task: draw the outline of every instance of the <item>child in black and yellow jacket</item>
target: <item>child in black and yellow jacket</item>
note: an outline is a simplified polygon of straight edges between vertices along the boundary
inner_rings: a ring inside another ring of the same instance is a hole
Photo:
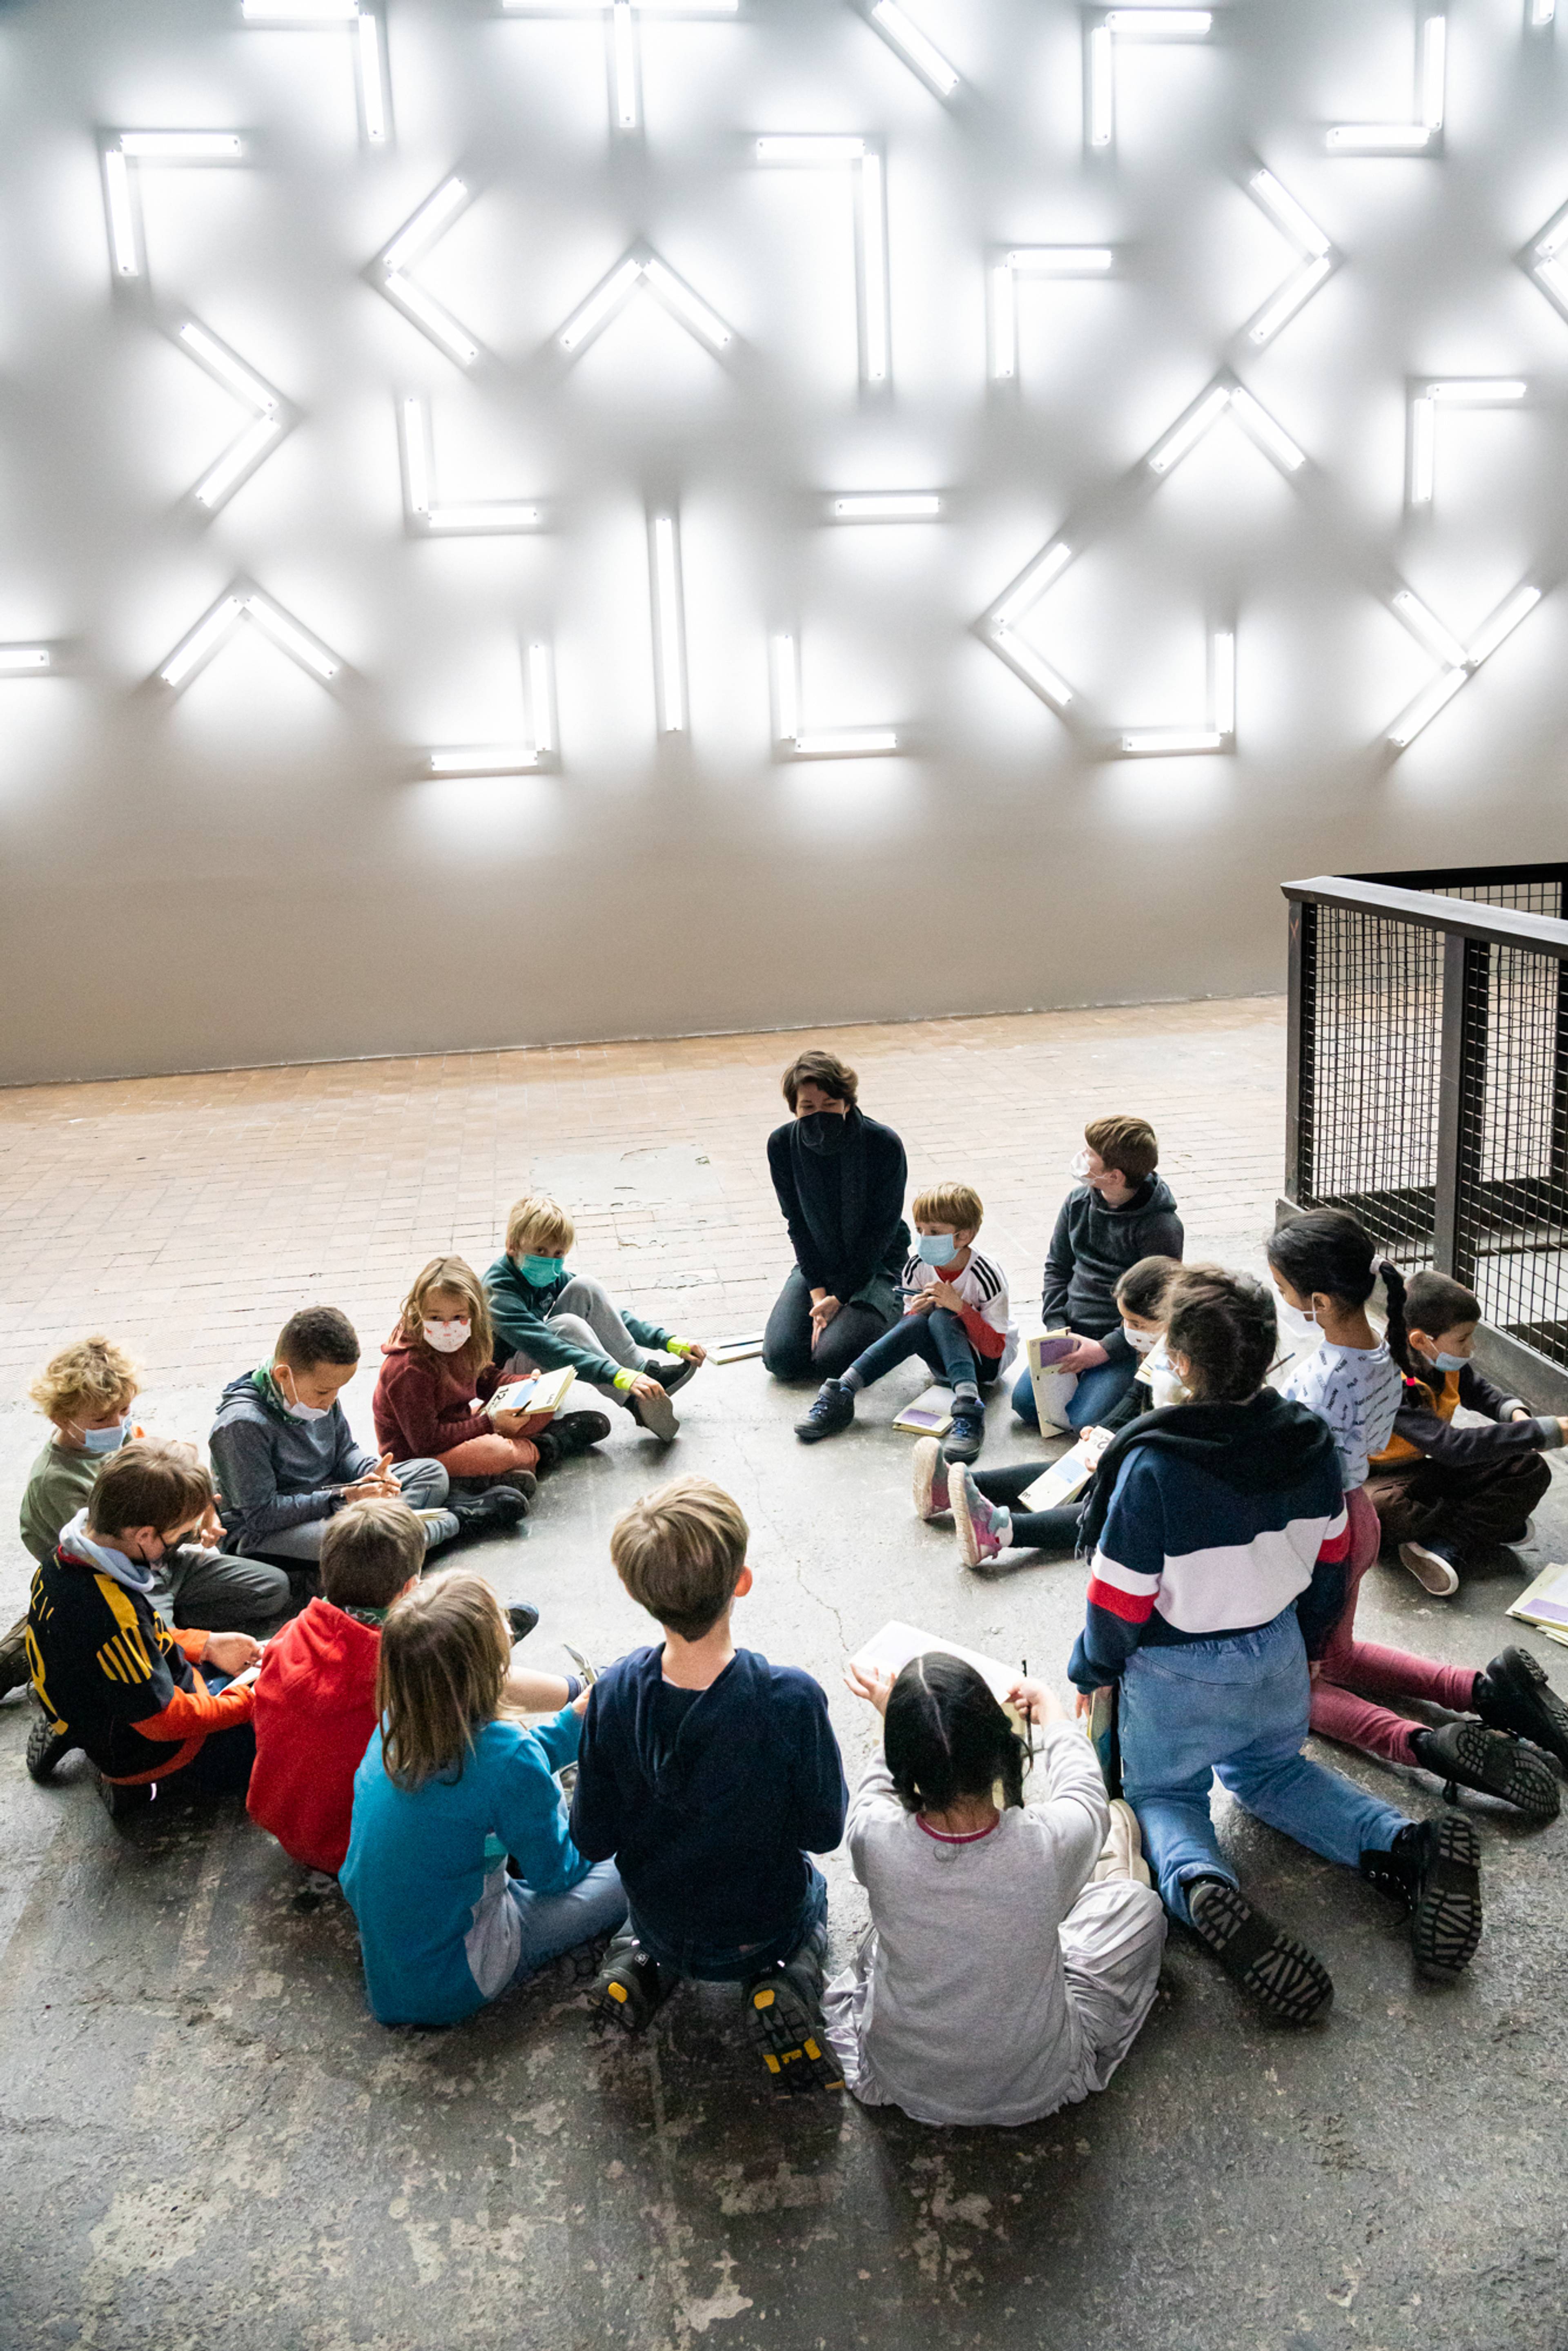
[[[212,1792],[244,1791],[256,1750],[250,1719],[259,1646],[248,1634],[172,1630],[158,1614],[152,1599],[156,1567],[203,1520],[214,1499],[211,1478],[187,1447],[143,1440],[126,1445],[104,1463],[85,1509],[68,1523],[34,1576],[26,1641],[33,1688],[44,1714],[27,1746],[27,1769],[44,1782],[66,1752],[81,1747],[101,1772],[106,1802],[116,1816],[150,1799],[154,1784],[179,1776],[183,1787]]]
[[[1568,1420],[1534,1413],[1526,1400],[1505,1395],[1477,1372],[1470,1358],[1482,1309],[1477,1296],[1448,1276],[1424,1270],[1406,1283],[1385,1262],[1383,1270],[1389,1308],[1386,1334],[1390,1352],[1405,1375],[1404,1394],[1389,1443],[1371,1458],[1365,1491],[1378,1515],[1385,1545],[1396,1545],[1401,1562],[1433,1596],[1449,1596],[1458,1589],[1458,1565],[1494,1546],[1514,1547],[1532,1541],[1531,1513],[1548,1488],[1551,1474],[1541,1454],[1568,1440]],[[1459,1405],[1482,1416],[1485,1426],[1454,1425]]]

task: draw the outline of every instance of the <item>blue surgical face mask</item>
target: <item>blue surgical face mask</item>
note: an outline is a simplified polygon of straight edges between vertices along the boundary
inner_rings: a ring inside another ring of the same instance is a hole
[[[525,1279],[538,1286],[556,1280],[564,1270],[564,1258],[528,1253],[518,1260],[520,1270]]]
[[[1469,1356],[1448,1353],[1438,1352],[1430,1359],[1437,1369],[1444,1373],[1462,1371],[1469,1364]]]
[[[107,1455],[118,1451],[131,1437],[131,1423],[129,1416],[112,1427],[94,1429],[82,1428],[79,1432],[84,1447],[91,1454]]]
[[[915,1237],[915,1252],[922,1261],[936,1268],[949,1264],[959,1252],[960,1245],[953,1234],[920,1234]]]

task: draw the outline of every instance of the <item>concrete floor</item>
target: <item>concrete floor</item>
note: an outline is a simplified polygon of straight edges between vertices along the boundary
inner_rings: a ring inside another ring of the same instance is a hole
[[[1402,1922],[1370,1889],[1230,1812],[1223,1831],[1250,1885],[1323,1955],[1338,1987],[1332,2017],[1305,2035],[1260,2024],[1194,1944],[1174,1930],[1158,2004],[1107,2095],[1022,2131],[936,2132],[839,2097],[775,2104],[739,2035],[732,1993],[684,1990],[643,2044],[595,2038],[578,1988],[557,1973],[449,2033],[387,2033],[365,2013],[350,1918],[336,1896],[301,1908],[302,1876],[236,1810],[198,1817],[171,1805],[117,1833],[72,1764],[45,1791],[22,1773],[28,1708],[13,1698],[0,1724],[0,2351],[90,2345],[99,2351],[423,2351],[634,2344],[639,2351],[834,2351],[843,2344],[1113,2346],[1119,2351],[1562,2351],[1568,2335],[1563,2227],[1565,1840],[1479,1798],[1489,1912],[1479,1957],[1455,1990],[1416,1981]],[[738,1613],[741,1638],[824,1679],[852,1782],[874,1722],[839,1686],[842,1656],[888,1616],[906,1616],[1061,1681],[1082,1604],[1082,1569],[1061,1562],[986,1584],[962,1573],[946,1529],[919,1526],[908,1506],[909,1442],[885,1426],[916,1375],[890,1379],[848,1437],[803,1456],[789,1430],[802,1399],[770,1384],[756,1361],[705,1372],[682,1398],[684,1435],[670,1456],[622,1423],[603,1450],[543,1488],[528,1532],[469,1554],[543,1616],[529,1652],[557,1661],[565,1637],[606,1658],[647,1636],[607,1565],[608,1528],[628,1499],[678,1463],[727,1483],[752,1520],[757,1590]],[[1361,1612],[1367,1634],[1477,1665],[1503,1645],[1520,1565],[1502,1562],[1450,1603],[1431,1602],[1396,1568],[1374,1570]],[[0,1493],[17,1490],[39,1434],[22,1407],[0,1414]],[[1326,1750],[1342,1768],[1423,1813],[1439,1802],[1435,1783]],[[865,1912],[839,1855],[829,1860],[834,1953],[847,1952]],[[204,1426],[212,1385],[158,1385],[159,1426]],[[1568,1486],[1557,1478],[1542,1515],[1542,1558],[1568,1558]],[[1253,1259],[1257,1219],[1201,1236],[1205,1251]],[[0,1604],[20,1602],[26,1563],[9,1534],[0,1553]],[[995,1405],[988,1458],[1024,1451]],[[1534,1641],[1565,1689],[1568,1654]]]

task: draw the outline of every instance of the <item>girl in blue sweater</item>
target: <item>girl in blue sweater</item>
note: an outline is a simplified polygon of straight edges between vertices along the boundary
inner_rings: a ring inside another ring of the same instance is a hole
[[[540,1703],[539,1690],[510,1677],[510,1630],[491,1586],[476,1573],[455,1571],[426,1580],[391,1609],[382,1632],[376,1698],[380,1724],[356,1775],[350,1849],[340,1880],[358,1922],[370,2006],[383,2024],[439,2025],[460,2021],[558,1956],[620,1926],[627,1907],[613,1864],[590,1865],[572,1844],[557,1773],[577,1758],[586,1689],[535,1729],[513,1719],[508,1707]]]

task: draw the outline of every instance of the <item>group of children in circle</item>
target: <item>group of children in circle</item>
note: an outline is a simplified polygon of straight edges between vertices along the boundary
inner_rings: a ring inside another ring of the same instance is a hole
[[[639,2032],[683,1978],[733,1982],[768,2077],[789,2092],[840,2085],[935,2124],[1023,2123],[1106,2085],[1152,2005],[1169,1918],[1182,1921],[1263,2011],[1297,2024],[1322,2014],[1333,1992],[1323,1961],[1242,1889],[1209,1817],[1214,1776],[1246,1809],[1401,1903],[1422,1973],[1457,1978],[1481,1936],[1479,1842],[1458,1791],[1480,1789],[1542,1822],[1557,1814],[1568,1712],[1531,1653],[1511,1646],[1478,1670],[1444,1667],[1354,1637],[1357,1588],[1385,1546],[1436,1595],[1486,1543],[1521,1542],[1567,1425],[1490,1387],[1471,1361],[1480,1303],[1447,1276],[1399,1277],[1351,1215],[1319,1208],[1282,1224],[1265,1244],[1271,1281],[1182,1261],[1174,1200],[1155,1204],[1176,1249],[1115,1261],[1147,1222],[1157,1144],[1145,1121],[1094,1121],[1052,1241],[1046,1303],[1067,1301],[1079,1386],[1065,1416],[1099,1451],[1085,1499],[1042,1512],[1019,1506],[1046,1460],[979,1469],[986,1389],[1008,1368],[1014,1343],[1001,1270],[978,1251],[979,1196],[954,1182],[918,1193],[902,1316],[822,1389],[798,1433],[810,1443],[848,1426],[861,1389],[914,1354],[954,1386],[954,1428],[915,1447],[916,1515],[952,1520],[965,1568],[993,1576],[1043,1551],[1088,1558],[1086,1619],[1066,1669],[1092,1739],[1040,1681],[997,1689],[965,1657],[934,1649],[894,1672],[852,1666],[847,1685],[883,1717],[883,1750],[850,1797],[821,1684],[735,1644],[731,1613],[752,1586],[744,1515],[710,1479],[679,1477],[636,1501],[612,1529],[612,1563],[663,1637],[599,1672],[575,1650],[570,1675],[529,1671],[516,1652],[538,1619],[467,1568],[424,1573],[432,1549],[517,1521],[542,1476],[611,1434],[601,1411],[534,1416],[491,1402],[513,1376],[565,1364],[662,1439],[676,1431],[670,1398],[706,1360],[701,1343],[620,1311],[599,1282],[567,1270],[571,1222],[553,1200],[525,1196],[485,1280],[452,1255],[423,1269],[384,1346],[373,1407],[379,1451],[356,1446],[339,1399],[361,1357],[348,1318],[322,1306],[291,1315],[267,1361],[227,1384],[209,1439],[212,1464],[134,1424],[135,1369],[107,1339],[67,1348],[32,1389],[53,1428],[22,1501],[22,1537],[37,1562],[26,1615],[0,1644],[0,1695],[28,1680],[37,1707],[27,1768],[43,1783],[79,1748],[117,1819],[177,1790],[245,1792],[250,1814],[301,1865],[338,1881],[356,1917],[371,2010],[385,2024],[447,2026],[557,1961],[581,1976],[599,2017]],[[1448,1802],[1417,1822],[1301,1752],[1308,1730],[1439,1779]],[[827,1981],[827,1883],[816,1864],[845,1830],[872,1926],[839,1975]],[[1319,1343],[1280,1375],[1280,1316]],[[1382,1337],[1366,1314],[1380,1273],[1388,1307]],[[1396,1711],[1412,1699],[1445,1711],[1435,1724]],[[1014,1405],[1035,1415],[1027,1372]]]

